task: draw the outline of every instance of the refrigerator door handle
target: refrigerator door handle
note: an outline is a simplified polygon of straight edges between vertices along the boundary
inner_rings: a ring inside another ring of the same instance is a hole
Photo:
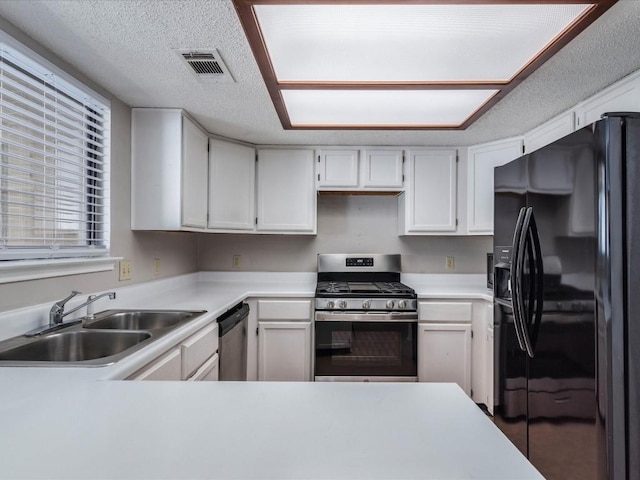
[[[526,351],[523,334],[521,329],[523,308],[521,294],[522,287],[521,280],[521,266],[520,261],[522,256],[520,250],[521,239],[524,234],[524,219],[527,211],[526,207],[522,207],[519,212],[513,239],[511,274],[512,296],[512,306],[514,321],[514,326],[518,343],[521,350]]]
[[[530,324],[532,328],[529,342],[532,348],[532,358],[535,353],[535,348],[541,323],[543,309],[544,291],[544,272],[540,241],[535,216],[532,210],[530,227],[529,228],[533,245],[534,261],[534,273],[533,284],[535,292],[534,305],[536,306],[532,310],[532,320]],[[527,330],[527,336],[529,336],[529,330]]]
[[[535,282],[531,281],[534,276],[533,268],[529,273],[530,280],[529,285],[529,302],[526,309],[524,305],[523,290],[523,285],[525,252],[529,249],[529,256],[530,260],[533,253],[533,248],[531,244],[531,229],[530,229],[533,212],[532,207],[527,207],[523,223],[523,234],[520,236],[518,250],[518,261],[519,265],[518,269],[519,277],[516,281],[518,285],[518,296],[520,297],[518,301],[520,309],[519,316],[520,327],[525,351],[529,357],[533,358],[533,349],[530,338],[528,334],[528,325],[531,317],[534,300],[532,288]]]

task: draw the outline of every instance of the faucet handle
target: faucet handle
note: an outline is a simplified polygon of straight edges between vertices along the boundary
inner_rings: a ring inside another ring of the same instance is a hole
[[[69,301],[69,300],[77,295],[81,294],[83,292],[73,290],[69,296],[55,303],[59,306],[62,307]]]

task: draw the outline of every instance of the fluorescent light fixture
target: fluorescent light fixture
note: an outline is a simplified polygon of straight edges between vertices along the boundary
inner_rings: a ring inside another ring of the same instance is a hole
[[[234,0],[234,4],[275,107],[284,128],[363,129],[371,128],[418,129],[466,128],[614,4],[616,0]]]
[[[289,90],[283,89],[282,93],[292,127],[327,126],[360,127],[364,126],[375,127],[413,127],[425,125],[436,125],[446,128],[458,127],[498,91],[496,90],[314,90]]]
[[[564,4],[420,5],[255,5],[255,12],[278,82],[410,82],[509,81],[558,35],[589,8],[590,4]]]

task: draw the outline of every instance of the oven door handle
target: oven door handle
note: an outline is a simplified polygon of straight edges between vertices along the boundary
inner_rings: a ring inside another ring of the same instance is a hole
[[[367,322],[418,322],[418,317],[417,312],[400,312],[378,313],[366,313],[336,312],[323,312],[317,311],[315,314],[315,320],[320,322],[327,321]]]

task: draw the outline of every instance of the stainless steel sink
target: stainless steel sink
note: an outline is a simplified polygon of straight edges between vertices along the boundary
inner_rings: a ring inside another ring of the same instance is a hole
[[[17,361],[50,362],[80,362],[101,359],[119,354],[126,350],[151,338],[152,334],[144,331],[134,332],[71,331],[56,333],[35,339],[23,345],[4,351],[0,352],[0,360]]]
[[[107,310],[97,314],[92,318],[61,325],[62,329],[37,336],[28,337],[23,335],[0,342],[0,367],[5,366],[102,366],[114,363],[157,340],[173,330],[201,316],[205,311],[147,310]]]
[[[175,311],[139,310],[133,311],[117,311],[109,310],[96,315],[95,319],[85,323],[84,328],[89,330],[102,329],[133,330],[148,330],[153,331],[162,330],[168,328],[174,328],[181,324],[191,320],[203,312]]]

